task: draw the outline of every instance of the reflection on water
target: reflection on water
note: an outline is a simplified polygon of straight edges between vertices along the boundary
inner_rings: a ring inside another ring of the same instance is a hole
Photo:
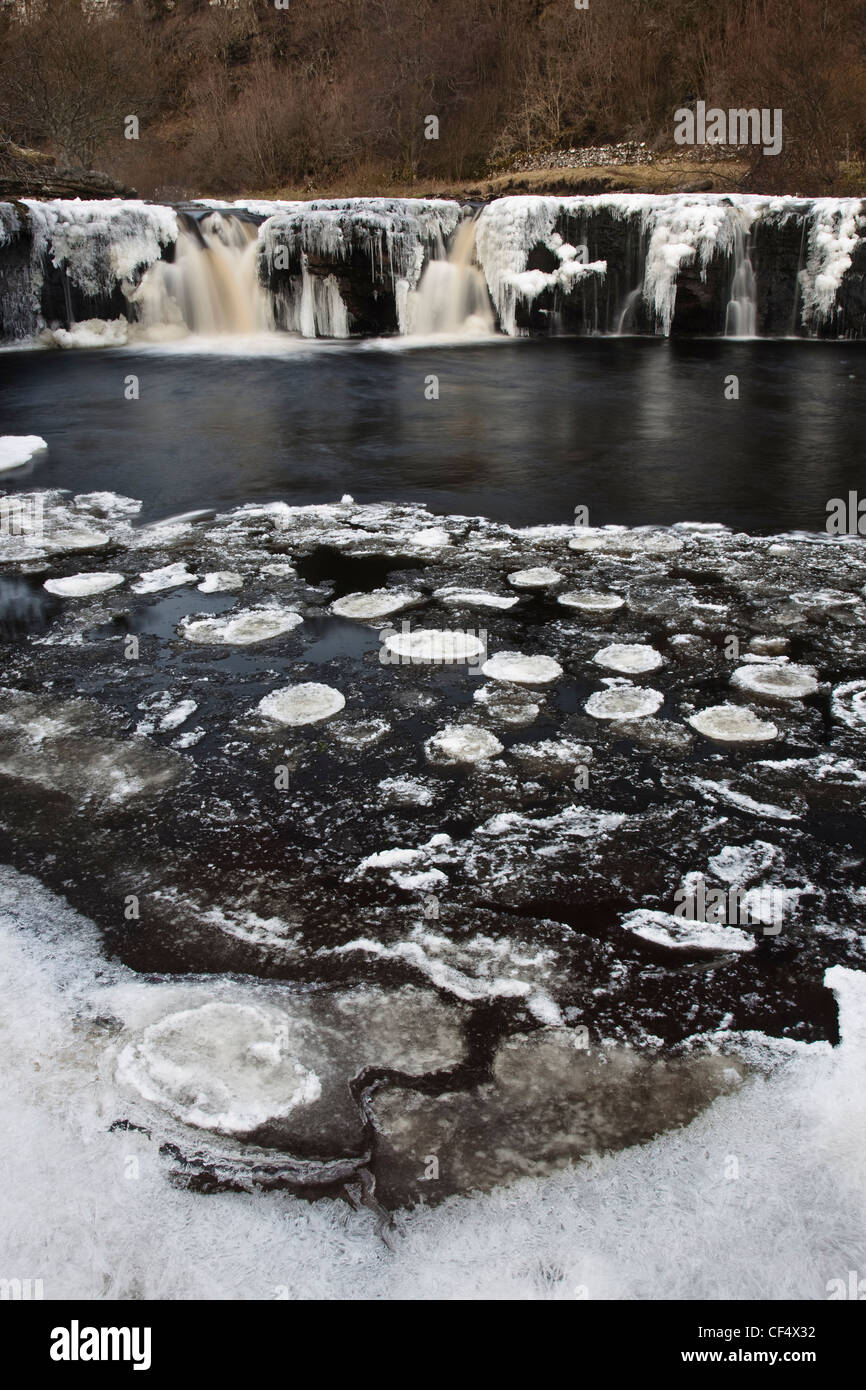
[[[722,521],[743,530],[824,529],[827,499],[857,487],[864,422],[864,344],[608,338],[476,343],[463,347],[325,346],[278,357],[110,352],[91,354],[6,353],[5,428],[10,433],[41,433],[50,445],[27,482],[82,491],[107,489],[144,499],[143,521],[207,504],[221,509],[251,500],[332,501],[349,492],[359,501],[425,500],[434,510],[478,514],[522,524],[569,521],[577,504],[588,506],[591,523],[663,524],[681,520]],[[131,371],[140,376],[141,398],[125,401],[122,380]],[[738,378],[739,399],[726,399],[725,384],[731,374]],[[439,399],[427,399],[429,377],[437,378]]]

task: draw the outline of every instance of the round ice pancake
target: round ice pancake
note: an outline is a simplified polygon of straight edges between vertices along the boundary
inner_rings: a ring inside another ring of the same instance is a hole
[[[563,673],[562,668],[555,659],[542,655],[529,656],[513,651],[504,651],[496,654],[485,662],[482,668],[483,675],[495,680],[533,686],[548,684],[561,677]]]
[[[586,712],[597,719],[616,721],[638,719],[655,714],[663,703],[664,697],[662,693],[653,689],[628,686],[618,686],[594,693],[585,704]]]
[[[809,668],[796,665],[766,665],[757,663],[739,667],[730,678],[732,685],[760,699],[774,702],[800,699],[812,694],[818,689],[818,682],[814,674]]]
[[[178,1011],[147,1027],[137,1041],[122,1050],[117,1066],[119,1080],[135,1088],[146,1100],[158,1104],[183,1123],[224,1134],[246,1134],[273,1120],[283,1118],[299,1107],[314,1103],[322,1093],[319,1078],[284,1051],[285,1023],[279,1011],[234,1003],[212,1002],[193,1009]]]
[[[600,650],[593,658],[594,663],[624,674],[642,674],[658,669],[663,663],[663,656],[651,646],[644,644],[612,644]]]
[[[310,682],[285,687],[270,693],[259,702],[258,710],[268,718],[285,725],[298,726],[316,723],[328,719],[345,707],[345,697],[336,689],[320,683]]]
[[[771,741],[778,737],[778,729],[774,723],[760,719],[749,707],[727,704],[709,707],[690,716],[687,721],[697,732],[714,741],[724,743],[742,743]]]

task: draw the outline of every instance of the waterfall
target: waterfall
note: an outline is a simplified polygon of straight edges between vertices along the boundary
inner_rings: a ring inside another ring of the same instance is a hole
[[[447,258],[433,258],[427,264],[417,289],[408,293],[405,310],[406,331],[411,335],[490,336],[494,331],[494,319],[484,278],[475,261],[476,239],[476,219],[470,218],[459,223]]]
[[[138,308],[140,321],[146,337],[171,337],[189,333],[205,335],[250,334],[269,330],[273,325],[268,297],[258,281],[258,226],[231,213],[211,212],[199,222],[179,227],[173,262],[156,261],[144,275],[138,288],[128,297]]]
[[[725,327],[725,336],[740,337],[757,337],[757,311],[756,280],[748,249],[747,236],[742,227],[736,227],[734,235],[734,271],[729,300],[726,310]]]
[[[60,200],[0,206],[0,340],[39,339],[50,346],[98,346],[199,335],[208,338],[286,332],[312,339],[391,335],[486,336],[494,329],[511,337],[537,332],[774,335],[866,338],[866,203],[859,199],[780,197],[746,194],[606,194],[583,197],[506,197],[489,202],[475,218],[453,199],[350,199],[313,202],[199,202],[178,209],[134,200]]]

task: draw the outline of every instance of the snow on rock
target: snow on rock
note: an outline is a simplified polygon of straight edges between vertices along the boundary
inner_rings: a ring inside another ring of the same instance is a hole
[[[664,702],[664,695],[657,690],[630,686],[617,686],[592,694],[585,706],[586,712],[596,719],[615,721],[624,721],[645,718],[655,714]]]
[[[8,471],[22,466],[38,453],[48,448],[47,442],[39,436],[33,435],[15,436],[3,434],[0,438],[0,473]]]
[[[25,198],[34,235],[34,250],[37,255],[48,255],[55,267],[64,269],[75,287],[92,299],[110,296],[118,285],[129,294],[141,271],[160,258],[165,247],[174,243],[178,234],[177,213],[171,208],[139,201],[115,198],[94,201],[58,200],[43,202]]]
[[[654,944],[680,950],[749,952],[755,949],[756,937],[736,927],[690,920],[667,912],[647,909],[639,909],[624,916],[620,924],[623,929]]]
[[[179,631],[186,640],[199,644],[210,645],[249,645],[270,640],[293,630],[303,622],[302,616],[295,611],[273,607],[247,609],[230,616],[214,618],[186,618],[180,624]]]
[[[453,664],[477,660],[485,651],[485,641],[468,632],[433,629],[419,629],[414,631],[407,630],[387,636],[384,641],[386,650],[399,659],[399,663],[414,664]]]
[[[320,722],[330,718],[345,707],[345,697],[338,690],[320,683],[308,682],[285,687],[271,693],[260,700],[257,708],[265,717],[277,723],[292,726],[301,726]]]
[[[341,617],[359,620],[366,620],[382,618],[399,612],[418,603],[424,598],[418,591],[389,589],[385,588],[365,593],[353,593],[335,600],[330,606],[330,612]]]
[[[598,651],[592,659],[596,664],[624,674],[640,674],[659,669],[664,660],[660,653],[651,646],[643,644],[612,644]]]
[[[557,680],[563,675],[563,669],[555,659],[543,655],[529,656],[513,651],[502,651],[485,661],[482,667],[482,673],[493,680],[531,686],[547,685]]]
[[[730,684],[757,698],[771,702],[801,699],[815,693],[819,686],[814,672],[811,668],[795,665],[777,665],[752,664],[738,668],[732,675]]]
[[[497,756],[503,751],[503,745],[491,732],[476,726],[462,724],[447,726],[427,740],[424,746],[426,756],[430,762],[444,764],[481,762]]]
[[[561,573],[549,567],[535,567],[513,572],[507,576],[509,584],[518,589],[538,590],[552,587],[560,583],[563,577]]]
[[[180,561],[149,571],[142,572],[138,581],[132,585],[133,591],[138,594],[158,592],[188,584],[196,583],[200,579],[198,575],[187,570],[185,562]]]
[[[44,588],[50,593],[64,597],[85,597],[108,591],[118,587],[124,583],[124,575],[108,572],[93,572],[91,573],[82,573],[57,579],[49,579],[44,582]]]
[[[690,716],[687,722],[699,733],[716,742],[725,743],[749,743],[771,741],[778,737],[778,728],[771,722],[760,719],[750,707],[726,704],[709,707]]]

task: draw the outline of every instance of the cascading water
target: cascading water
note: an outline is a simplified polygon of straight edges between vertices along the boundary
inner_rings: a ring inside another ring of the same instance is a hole
[[[736,194],[614,194],[585,197],[510,197],[494,200],[473,220],[455,200],[351,199],[309,203],[269,202],[189,206],[182,210],[131,200],[0,203],[0,341],[32,339],[63,347],[113,345],[194,335],[209,337],[287,332],[310,338],[407,334],[439,336],[488,335],[493,328],[509,336],[542,332],[801,336],[866,337],[866,311],[861,287],[866,261],[866,204],[860,199],[812,199]]]
[[[734,234],[734,271],[729,300],[726,310],[725,336],[750,338],[757,336],[757,309],[756,278],[750,257],[747,234],[738,226]]]
[[[179,229],[173,262],[155,261],[130,299],[138,308],[141,325],[147,337],[178,336],[188,332],[204,335],[247,334],[271,330],[273,324],[269,301],[259,281],[257,263],[257,225],[232,214],[213,212],[197,223]]]
[[[409,293],[406,306],[406,331],[411,335],[490,336],[494,334],[494,318],[484,277],[475,262],[476,240],[476,218],[471,218],[459,223],[447,258],[434,258],[428,262],[417,289]]]

